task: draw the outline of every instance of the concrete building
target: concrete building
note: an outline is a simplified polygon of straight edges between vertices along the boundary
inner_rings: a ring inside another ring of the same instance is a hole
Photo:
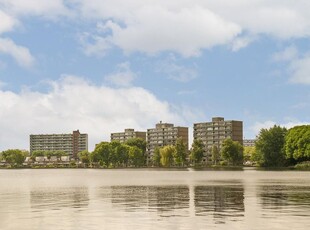
[[[254,147],[255,145],[255,143],[256,139],[244,139],[243,142],[243,146],[246,147]]]
[[[146,140],[146,132],[136,131],[133,130],[135,129],[125,129],[124,132],[115,133],[111,133],[111,141],[118,141],[122,143],[126,142],[128,139],[135,138],[140,138],[144,140]]]
[[[156,147],[162,147],[168,145],[175,145],[176,141],[178,138],[182,138],[183,141],[186,147],[187,150],[188,148],[188,127],[174,127],[174,125],[173,124],[165,123],[159,122],[161,123],[156,124],[156,127],[147,130],[147,147],[146,152],[148,157],[148,161],[149,163],[152,159],[153,154]]]
[[[230,138],[234,141],[238,141],[243,146],[243,122],[239,121],[231,120],[225,121],[223,117],[214,117],[211,122],[195,123],[193,132],[194,140],[202,140],[205,146],[205,160],[207,164],[211,159],[211,152],[212,146],[216,145],[220,151],[222,143],[225,139]]]
[[[86,134],[81,134],[78,129],[71,134],[35,134],[37,135],[31,134],[30,137],[30,153],[31,155],[33,151],[39,150],[48,151],[58,151],[58,150],[66,152],[70,157],[76,158],[78,153],[85,150],[88,150],[88,135]]]

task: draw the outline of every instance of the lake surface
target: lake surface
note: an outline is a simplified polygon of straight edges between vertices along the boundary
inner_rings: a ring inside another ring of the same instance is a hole
[[[138,169],[114,170],[78,169],[26,169],[24,170],[0,170],[0,230],[7,230],[62,229],[66,230],[105,229],[217,229],[310,229],[310,172],[290,171],[258,171],[251,169],[246,169],[242,171],[211,171]]]

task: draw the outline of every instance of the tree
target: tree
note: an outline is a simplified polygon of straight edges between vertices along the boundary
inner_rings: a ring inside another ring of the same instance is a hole
[[[293,163],[298,163],[304,161],[309,161],[310,159],[310,125],[305,125],[301,126],[296,126],[288,130],[287,134],[285,138],[285,148],[286,158],[290,160],[291,162],[296,161]]]
[[[136,167],[139,167],[144,165],[144,159],[143,154],[141,149],[136,146],[129,146],[129,151],[128,156],[129,154],[129,160],[130,164]]]
[[[102,142],[98,144],[97,144],[94,151],[91,153],[90,158],[92,162],[98,162],[102,165],[104,165],[107,167],[111,166],[110,165],[110,159],[111,147],[110,143],[106,142]]]
[[[255,151],[255,146],[246,146],[244,147],[243,156],[244,162],[251,161],[253,161],[256,150]]]
[[[81,163],[88,164],[90,163],[90,154],[87,150],[83,150],[85,151],[82,151],[78,153],[78,158],[83,162]]]
[[[37,151],[33,151],[31,155],[31,159],[34,160],[37,158],[35,157],[41,157],[45,156],[45,151],[41,150],[35,150]]]
[[[141,149],[144,160],[144,164],[146,164],[146,141],[141,138],[132,138],[128,139],[125,143],[126,145],[131,146],[135,146],[139,148],[140,149]]]
[[[268,129],[261,129],[256,142],[255,144],[256,152],[259,156],[260,162],[258,163],[262,166],[269,167],[275,167],[284,166],[285,164],[285,150],[284,152],[285,137],[287,132],[286,128],[283,128],[279,126],[274,125],[272,128]]]
[[[178,138],[176,141],[174,155],[173,155],[176,165],[180,166],[184,166],[185,162],[186,164],[187,151],[189,150],[187,150],[182,138]]]
[[[153,165],[159,167],[160,165],[161,160],[160,149],[159,147],[156,147],[154,151],[152,159],[153,163]]]
[[[173,157],[175,154],[176,149],[175,146],[169,145],[168,146],[164,146],[164,147],[160,149],[160,154],[161,158],[160,161],[162,166],[166,167],[170,167],[173,163]]]
[[[230,165],[234,165],[234,166],[243,164],[243,147],[240,143],[229,138],[227,139],[225,139],[222,144],[221,153],[223,160],[226,160]]]
[[[191,153],[190,158],[191,156],[191,161],[195,164],[193,165],[200,164],[204,156],[204,147],[205,147],[202,141],[203,140],[194,140],[193,144],[192,145]]]
[[[57,158],[61,158],[63,156],[68,156],[68,153],[64,152],[66,151],[61,150],[57,150],[53,152],[52,155],[52,156],[56,156]]]
[[[220,152],[217,146],[215,145],[213,145],[211,151],[212,155],[212,159],[211,157],[212,163],[213,165],[217,165],[219,163],[220,159]]]
[[[2,152],[2,156],[3,160],[4,160],[8,163],[12,165],[21,165],[24,161],[26,156],[24,154],[22,150],[16,149],[10,149]]]

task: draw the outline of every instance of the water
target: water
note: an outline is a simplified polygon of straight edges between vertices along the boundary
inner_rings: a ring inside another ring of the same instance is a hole
[[[310,172],[284,171],[258,171],[249,169],[242,171],[204,171],[182,170],[149,170],[145,169],[111,170],[77,169],[37,169],[33,170],[0,170],[0,230],[61,229],[67,230],[104,229],[251,229],[310,229]]]

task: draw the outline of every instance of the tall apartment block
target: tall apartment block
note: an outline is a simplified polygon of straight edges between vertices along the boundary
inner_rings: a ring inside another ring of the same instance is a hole
[[[111,133],[111,141],[118,141],[122,143],[126,142],[129,139],[136,138],[140,138],[144,140],[146,140],[146,132],[136,131],[133,130],[135,129],[125,129],[124,132],[115,133]]]
[[[161,122],[157,124],[155,128],[147,129],[147,147],[146,151],[148,158],[148,162],[150,162],[156,147],[162,147],[168,145],[173,145],[177,142],[175,141],[179,138],[182,138],[183,141],[186,146],[186,149],[188,149],[188,127],[174,127],[174,124],[164,123]]]
[[[78,129],[71,134],[35,134],[37,135],[31,134],[30,137],[30,153],[31,155],[33,151],[39,150],[48,151],[55,151],[60,150],[65,152],[71,157],[76,158],[78,153],[85,150],[88,150],[88,135],[86,134],[81,134]]]
[[[238,141],[242,146],[243,142],[243,122],[239,121],[231,120],[225,121],[223,117],[213,117],[212,122],[196,123],[194,125],[194,140],[202,140],[205,146],[205,157],[204,161],[208,162],[211,158],[211,152],[212,146],[216,145],[220,151],[222,143],[225,139],[230,138],[234,141]]]

